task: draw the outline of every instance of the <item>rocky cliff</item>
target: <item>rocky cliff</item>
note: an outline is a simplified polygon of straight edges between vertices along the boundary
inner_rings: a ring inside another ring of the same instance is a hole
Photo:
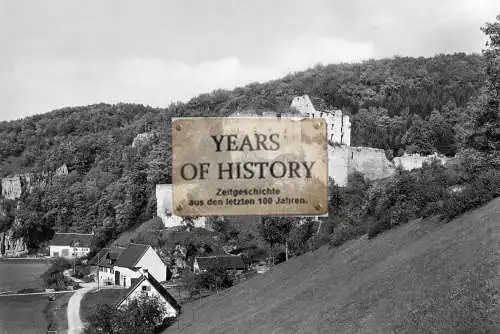
[[[0,233],[0,257],[16,257],[28,254],[28,248],[25,242],[22,238],[13,238],[12,234],[12,230],[8,230],[5,232]]]
[[[64,164],[54,172],[42,173],[29,173],[17,174],[10,176],[1,179],[1,194],[0,198],[16,201],[18,206],[22,194],[26,192],[31,192],[34,186],[40,186],[44,187],[50,180],[53,176],[68,175],[68,167]],[[24,255],[28,253],[28,248],[24,239],[20,238],[14,238],[12,228],[6,229],[3,225],[3,232],[0,233],[0,257],[4,256],[13,257]],[[0,215],[5,214],[4,209],[0,203]],[[22,224],[22,222],[16,219],[14,224]]]

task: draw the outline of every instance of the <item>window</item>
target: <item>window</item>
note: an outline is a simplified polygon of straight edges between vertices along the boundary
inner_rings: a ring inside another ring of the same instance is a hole
[[[144,291],[150,291],[151,290],[150,286],[142,286],[142,291],[146,292]]]

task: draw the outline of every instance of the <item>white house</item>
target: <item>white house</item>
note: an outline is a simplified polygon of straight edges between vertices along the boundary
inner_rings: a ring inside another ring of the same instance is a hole
[[[141,277],[141,269],[147,269],[150,275],[154,277],[157,281],[162,282],[167,280],[167,266],[153,249],[150,245],[132,243],[118,256],[113,266],[114,284],[129,287],[132,285],[132,279]]]
[[[147,270],[140,270],[141,275],[138,278],[133,280],[133,283],[124,295],[115,303],[115,307],[119,308],[125,306],[134,299],[144,295],[151,297],[156,296],[160,302],[164,304],[166,310],[165,311],[164,318],[171,317],[176,317],[179,313],[181,308],[175,299],[153,276],[149,274]]]
[[[103,285],[114,285],[115,283],[114,265],[119,257],[123,252],[127,248],[121,247],[114,247],[110,248],[104,248],[89,262],[93,265],[97,265],[98,271],[98,275],[99,283]]]
[[[49,245],[50,257],[62,257],[71,259],[72,258],[80,258],[86,256],[90,251],[93,234],[71,233],[55,233],[55,234]]]

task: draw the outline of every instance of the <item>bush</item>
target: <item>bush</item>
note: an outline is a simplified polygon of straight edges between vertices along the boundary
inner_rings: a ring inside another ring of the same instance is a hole
[[[330,245],[335,247],[339,246],[345,242],[352,239],[364,234],[366,232],[364,227],[359,222],[355,223],[341,222],[336,228],[331,236],[329,241]]]
[[[453,167],[446,168],[436,163],[415,171],[399,171],[391,180],[384,184],[371,190],[366,205],[366,214],[374,217],[375,221],[368,225],[368,234],[371,238],[384,231],[418,217],[427,217],[434,215],[442,214],[444,219],[448,220],[483,204],[500,195],[500,161],[498,153],[486,154],[471,150],[465,150],[460,153],[460,163]],[[459,184],[463,190],[453,192],[449,189]]]
[[[164,318],[165,312],[165,308],[156,297],[141,296],[141,297],[134,299],[127,305],[119,309],[106,304],[97,306],[96,310],[89,317],[89,324],[85,330],[85,334],[104,333],[108,334],[131,333],[140,334],[153,333],[165,328],[164,325],[170,325],[175,321],[171,318]]]
[[[61,290],[65,289],[66,285],[71,282],[70,280],[63,275],[64,270],[71,268],[71,263],[63,258],[57,258],[47,270],[41,277],[43,281],[46,288],[53,288],[57,290]]]
[[[205,289],[209,290],[218,289],[224,289],[228,288],[232,286],[234,282],[232,277],[227,271],[218,269],[213,269],[201,273],[195,276],[195,289]]]

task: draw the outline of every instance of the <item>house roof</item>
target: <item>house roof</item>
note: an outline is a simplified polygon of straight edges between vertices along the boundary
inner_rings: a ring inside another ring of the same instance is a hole
[[[115,303],[115,307],[118,307],[131,293],[137,289],[140,284],[146,280],[150,283],[167,302],[178,312],[180,311],[180,306],[175,299],[153,276],[148,273],[147,276],[143,274],[140,278],[132,279],[132,283],[131,287],[124,292],[117,300]]]
[[[89,248],[91,245],[93,234],[71,233],[56,233],[51,241],[50,245],[55,246],[66,246],[85,247]]]
[[[119,256],[115,263],[115,266],[123,267],[133,269],[146,252],[151,245],[139,244],[130,244]]]
[[[112,247],[110,248],[104,248],[99,251],[97,255],[92,258],[89,262],[89,263],[93,265],[106,266],[112,267],[115,263],[116,261],[126,248],[122,247]]]
[[[196,257],[195,260],[200,268],[200,270],[204,270],[217,269],[217,268],[226,270],[233,269],[245,269],[245,265],[241,256],[233,255],[216,255],[214,256],[200,257]]]

